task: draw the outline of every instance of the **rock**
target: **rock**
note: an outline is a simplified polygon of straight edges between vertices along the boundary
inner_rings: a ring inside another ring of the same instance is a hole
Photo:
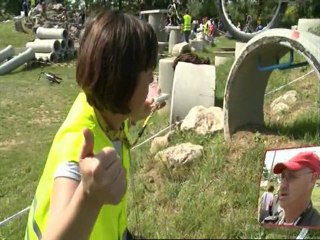
[[[211,134],[215,132],[223,129],[224,118],[223,117],[223,112],[221,108],[217,107],[212,107],[206,108],[202,106],[196,106],[191,109],[188,114],[183,121],[181,125],[181,130],[192,130],[196,132],[198,134],[204,135],[208,133],[212,133]]]
[[[283,95],[277,98],[271,103],[270,107],[272,112],[275,113],[279,113],[284,111],[288,111],[293,104],[297,101],[297,92],[293,90],[292,90],[290,91],[289,91]]]
[[[157,153],[155,157],[155,160],[164,162],[169,168],[176,168],[189,165],[195,160],[200,158],[203,154],[203,147],[199,145],[195,145],[190,143],[183,143],[178,145],[177,145],[163,150]]]
[[[166,134],[166,135],[154,138],[154,139],[151,144],[150,151],[153,154],[157,153],[158,151],[163,149],[169,145],[169,141],[171,134],[172,136],[173,131],[171,131]]]

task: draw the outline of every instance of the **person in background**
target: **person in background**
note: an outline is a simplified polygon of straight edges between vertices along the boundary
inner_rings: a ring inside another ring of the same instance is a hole
[[[271,185],[266,189],[268,190],[264,192],[260,198],[259,203],[259,222],[261,223],[267,217],[271,215],[271,207],[273,199],[273,195],[274,187],[275,186]]]
[[[131,145],[127,137],[128,127],[137,121],[145,118],[152,112],[158,108],[154,101],[155,94],[159,94],[159,89],[150,94],[150,83],[153,83],[153,71],[157,65],[158,43],[154,29],[147,23],[134,16],[116,11],[105,11],[97,16],[93,21],[87,24],[84,34],[81,40],[76,70],[76,80],[81,89],[67,117],[55,136],[29,212],[26,230],[25,238],[30,240],[39,239],[47,240],[57,239],[80,240],[84,239],[129,240],[132,236],[127,228],[127,187],[129,176]]]
[[[258,20],[257,22],[257,26],[255,30],[255,31],[259,31],[263,30],[263,27],[261,21],[262,20]]]
[[[22,4],[22,9],[24,13],[24,16],[27,17],[28,17],[29,12],[29,8],[27,0],[24,0]]]
[[[241,30],[241,23],[239,21],[236,27],[240,32]]]
[[[282,210],[279,204],[279,186],[275,194],[274,195],[272,203],[271,212],[272,212],[272,216],[278,216]]]
[[[189,16],[189,11],[187,8],[183,17],[182,30],[183,28],[184,38],[185,42],[189,43],[189,37],[191,33],[191,27],[192,19],[190,15]]]

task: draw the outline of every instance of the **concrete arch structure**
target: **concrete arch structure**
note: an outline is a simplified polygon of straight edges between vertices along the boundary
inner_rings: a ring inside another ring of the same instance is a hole
[[[279,59],[291,50],[300,53],[314,70],[320,80],[320,37],[310,33],[306,32],[284,29],[271,29],[261,33],[250,40],[242,50],[239,55],[235,60],[228,76],[224,97],[224,134],[225,140],[230,140],[232,134],[236,132],[241,127],[250,124],[264,125],[264,113],[263,108],[264,100],[264,96],[267,84],[272,71],[262,71],[258,70],[258,66],[268,66],[277,64],[277,58]]]

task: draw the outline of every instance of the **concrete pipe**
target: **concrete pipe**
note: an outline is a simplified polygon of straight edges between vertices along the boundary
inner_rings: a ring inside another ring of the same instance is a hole
[[[190,41],[190,46],[194,48],[195,50],[200,52],[203,51],[205,45],[205,41],[203,40],[195,39]]]
[[[50,39],[52,40],[37,40],[33,42],[28,42],[26,45],[26,47],[30,47],[34,49],[35,52],[44,53],[56,52],[60,51],[61,47],[60,43],[59,41],[55,39]]]
[[[70,38],[68,39],[67,40],[66,49],[74,49],[74,40]]]
[[[171,55],[171,53],[173,48],[175,44],[182,42],[181,26],[166,26],[166,29],[170,31],[169,38],[169,45],[168,50]]]
[[[149,10],[140,12],[140,15],[148,15],[148,22],[153,28],[157,36],[158,41],[162,42],[166,42],[167,40],[168,35],[167,34],[164,30],[165,28],[165,17],[168,11],[165,9],[157,9],[155,10]]]
[[[36,34],[37,38],[42,39],[64,39],[68,38],[68,32],[66,29],[60,28],[47,28],[39,27],[36,32]]]
[[[171,100],[170,117],[170,124],[175,123],[177,119],[183,120],[187,115],[192,108],[199,105],[206,107],[214,106],[215,100],[215,81],[216,75],[215,66],[211,65],[201,64],[195,64],[183,62],[179,62],[176,67],[174,77],[172,88]]]
[[[12,45],[10,45],[0,51],[0,63],[5,60],[14,56],[15,52],[14,53],[14,49]]]
[[[57,50],[57,51],[59,50],[59,52],[62,48],[62,50],[66,49],[67,45],[67,43],[68,39],[35,39],[34,42],[46,42],[50,43],[51,41],[55,40],[59,41],[60,45],[60,49]]]
[[[237,58],[241,53],[245,47],[246,45],[246,43],[240,42],[237,41],[235,45],[235,58]]]
[[[159,87],[161,88],[161,92],[164,93],[169,94],[169,98],[166,102],[166,106],[158,111],[161,114],[169,111],[171,107],[171,97],[173,82],[174,72],[173,67],[173,63],[175,59],[175,57],[171,57],[173,58],[164,58],[159,60]]]
[[[31,48],[29,48],[25,50],[25,51],[14,57],[10,60],[6,62],[0,66],[0,75],[3,75],[17,68],[27,62],[35,58],[35,54],[33,49]]]
[[[299,19],[298,22],[298,30],[301,31],[309,32],[314,34],[318,36],[320,36],[320,18],[316,18],[318,19]]]
[[[235,55],[235,52],[231,51],[215,51],[215,66],[217,66],[221,65],[225,63]]]
[[[261,66],[277,66],[279,59],[291,50],[299,52],[306,60],[314,70],[320,79],[320,37],[310,33],[300,31],[284,29],[271,29],[263,32],[251,39],[240,54],[235,60],[229,74],[226,85],[224,99],[224,135],[226,140],[230,140],[232,134],[242,127],[250,124],[259,125],[264,125],[264,115],[263,108],[265,91],[267,86],[268,80],[273,70],[267,71],[261,71]]]
[[[72,59],[76,57],[77,55],[77,51],[74,49],[70,49],[66,51],[67,55],[68,60],[69,59]]]
[[[54,52],[50,52],[52,53],[35,53],[35,58],[38,60],[53,62],[57,62],[58,58],[56,53]]]
[[[67,41],[66,40],[68,39],[58,39],[58,40],[60,43],[61,49],[64,50],[67,48]]]

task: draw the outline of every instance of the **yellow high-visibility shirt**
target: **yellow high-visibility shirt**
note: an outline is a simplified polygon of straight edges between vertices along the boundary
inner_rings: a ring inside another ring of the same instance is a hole
[[[37,188],[29,213],[26,232],[25,239],[37,240],[41,239],[44,230],[47,222],[50,204],[50,199],[52,192],[54,180],[54,175],[59,165],[64,162],[73,161],[79,162],[80,153],[84,142],[83,131],[84,128],[89,128],[94,136],[94,154],[99,153],[105,146],[113,147],[112,143],[100,126],[93,108],[88,103],[85,95],[82,91],[78,96],[73,105],[66,119],[58,131],[55,137],[47,159],[46,165]],[[90,239],[95,240],[106,240],[123,239],[127,226],[127,194],[126,194],[118,205],[104,205],[101,209],[91,234]],[[126,171],[127,183],[129,178],[129,145],[123,143],[120,147],[122,163]],[[128,127],[126,124],[123,132],[127,133]]]

